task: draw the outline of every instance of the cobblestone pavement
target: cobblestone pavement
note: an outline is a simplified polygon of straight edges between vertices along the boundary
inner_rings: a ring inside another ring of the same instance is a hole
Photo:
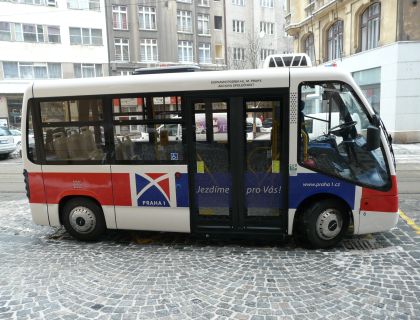
[[[22,194],[0,194],[0,319],[237,319],[420,319],[420,262],[419,237],[402,219],[396,229],[381,234],[346,238],[341,247],[331,250],[310,251],[297,247],[291,242],[284,244],[256,244],[251,241],[213,241],[195,240],[189,235],[150,233],[109,232],[102,241],[95,243],[81,243],[70,238],[63,230],[37,226],[32,223],[27,202]]]

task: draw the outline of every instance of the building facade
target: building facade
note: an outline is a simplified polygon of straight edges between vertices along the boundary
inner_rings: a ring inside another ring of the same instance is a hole
[[[54,79],[91,77],[108,75],[108,62],[106,28],[103,0],[14,0],[6,1],[0,0],[0,125],[19,128],[20,124],[22,94],[25,87],[32,79]]]
[[[292,43],[292,39],[285,34],[284,27],[284,2],[279,0],[226,0],[226,25],[227,61],[229,69],[260,68],[264,60],[268,55],[276,53],[288,53],[293,51]]]
[[[197,64],[204,69],[215,70],[225,68],[224,0],[201,0],[197,1],[187,0],[170,0],[166,1],[154,0],[106,0],[108,31],[110,70],[110,75],[123,75],[131,73],[135,68],[154,67],[182,64]]]
[[[340,66],[351,72],[372,106],[383,120],[396,142],[420,142],[420,107],[420,77],[420,3],[414,0],[286,0],[286,30],[294,39],[294,52],[306,52],[311,58],[314,65]]]
[[[122,75],[130,73],[134,68],[153,67],[165,65],[190,64],[196,64],[207,70],[256,68],[261,66],[264,59],[268,54],[288,52],[292,51],[292,41],[284,32],[284,13],[283,0],[171,0],[167,1],[151,0],[106,0],[110,65],[110,75]]]

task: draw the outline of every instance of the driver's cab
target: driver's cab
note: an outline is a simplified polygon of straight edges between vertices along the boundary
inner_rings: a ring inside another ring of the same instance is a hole
[[[384,159],[383,151],[378,145],[372,148],[368,141],[368,131],[371,131],[371,122],[361,102],[351,87],[347,84],[340,82],[328,81],[324,82],[304,82],[299,87],[299,114],[301,142],[300,144],[299,161],[303,166],[316,171],[348,180],[359,184],[382,188],[389,184],[389,176]]]

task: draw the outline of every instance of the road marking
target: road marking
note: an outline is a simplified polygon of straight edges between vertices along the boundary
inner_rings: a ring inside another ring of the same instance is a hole
[[[403,213],[401,209],[399,210],[400,216],[409,226],[410,226],[417,232],[415,233],[420,235],[420,227],[410,218],[404,213]]]

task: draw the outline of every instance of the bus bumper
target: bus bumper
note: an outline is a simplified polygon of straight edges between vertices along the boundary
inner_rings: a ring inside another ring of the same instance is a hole
[[[49,221],[47,205],[46,204],[34,203],[30,203],[30,207],[32,216],[32,219],[35,224],[48,226],[50,225]]]
[[[355,230],[355,234],[365,234],[369,233],[380,232],[389,230],[393,228],[397,225],[399,216],[399,211],[395,212],[376,212],[360,211],[359,218],[359,226],[358,230]]]

